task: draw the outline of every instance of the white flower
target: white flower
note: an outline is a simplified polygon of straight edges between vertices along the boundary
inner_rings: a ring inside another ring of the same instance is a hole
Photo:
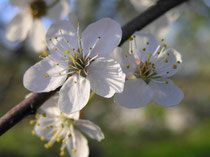
[[[121,69],[120,64],[112,59],[106,59],[106,56],[114,50],[120,42],[122,33],[120,25],[114,21],[108,18],[104,18],[88,26],[80,36],[78,24],[77,31],[69,21],[61,21],[54,24],[50,27],[47,33],[47,42],[50,53],[48,56],[27,70],[24,76],[24,86],[31,91],[36,92],[48,92],[54,90],[62,85],[60,90],[59,105],[60,109],[65,113],[68,114],[79,111],[87,104],[90,94],[90,90],[101,96],[108,98],[112,97],[116,92],[119,93],[123,91],[125,76]]]
[[[172,24],[177,20],[180,15],[178,10],[176,9],[172,9],[164,15],[160,17],[142,30],[142,31],[152,33],[150,34],[154,34],[159,38],[161,38],[166,37],[169,32],[170,32]],[[131,3],[137,11],[141,13],[150,7],[156,4],[158,0],[130,0]]]
[[[32,132],[32,134],[39,136],[42,141],[46,140],[49,142],[44,147],[48,148],[52,147],[55,142],[61,142],[60,155],[64,157],[64,150],[66,147],[71,157],[86,157],[89,155],[89,151],[87,139],[80,133],[82,132],[91,138],[100,141],[104,139],[104,135],[100,128],[96,125],[90,121],[86,120],[83,120],[79,119],[79,112],[77,112],[73,114],[67,115],[61,112],[57,106],[58,96],[56,95],[45,102],[37,112],[36,116],[37,120],[31,120],[30,122],[31,124],[35,124],[35,128]]]
[[[126,74],[127,81],[125,81],[125,86],[123,92],[115,95],[115,102],[123,106],[131,108],[135,108],[140,107],[148,103],[153,99],[157,104],[168,107],[178,104],[183,98],[183,92],[168,78],[176,73],[180,68],[182,61],[180,53],[173,49],[167,47],[165,44],[157,45],[157,42],[153,36],[149,34],[137,32],[130,40],[130,48],[129,53],[124,52],[122,49],[118,48],[114,51],[113,57],[120,63],[123,70]]]
[[[57,19],[65,17],[69,12],[69,2],[65,0],[59,0],[61,1],[53,0],[9,0],[12,5],[21,9],[21,11],[15,15],[15,16],[10,22],[7,27],[6,32],[6,37],[8,41],[13,42],[20,42],[28,38],[27,43],[28,46],[32,48],[32,50],[36,52],[40,52],[46,49],[45,33],[45,29],[41,20],[41,18],[46,16],[47,17],[51,19]]]

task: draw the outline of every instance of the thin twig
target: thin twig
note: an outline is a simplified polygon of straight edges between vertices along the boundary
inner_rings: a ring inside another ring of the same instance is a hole
[[[17,123],[27,116],[27,115],[34,114],[39,107],[49,98],[56,92],[54,91],[47,93],[41,93],[37,94],[37,93],[33,94],[29,97],[18,104],[8,112],[2,117],[0,119],[0,135],[2,135],[3,134]],[[120,45],[122,45],[135,31],[140,30],[162,15],[169,10],[173,8],[186,1],[188,0],[160,0],[156,5],[150,8],[140,15],[122,27],[123,33],[122,41],[121,41]]]

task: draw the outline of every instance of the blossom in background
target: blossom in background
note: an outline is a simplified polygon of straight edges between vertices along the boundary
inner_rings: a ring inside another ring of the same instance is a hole
[[[26,71],[23,78],[24,86],[31,91],[36,92],[48,92],[54,90],[62,85],[59,94],[59,106],[63,113],[69,114],[81,110],[88,102],[90,94],[90,90],[101,96],[108,98],[112,97],[115,93],[119,93],[123,91],[125,76],[121,69],[120,64],[113,60],[105,57],[114,50],[120,42],[122,34],[121,26],[114,21],[108,18],[104,18],[90,25],[80,35],[79,24],[75,30],[75,21],[72,25],[69,21],[61,21],[54,24],[49,28],[46,38],[50,54],[39,62]]]
[[[175,9],[172,9],[164,15],[159,18],[146,27],[141,31],[144,31],[153,34],[158,38],[162,38],[167,36],[169,33],[171,29],[173,23],[178,19],[180,15],[179,10]],[[137,11],[141,13],[150,7],[156,4],[158,0],[130,0],[131,3]]]
[[[81,132],[82,132],[91,138],[100,141],[104,139],[104,135],[100,128],[96,125],[90,121],[86,120],[83,120],[79,119],[79,112],[77,112],[73,114],[67,115],[61,112],[57,105],[58,98],[58,94],[45,102],[37,112],[36,116],[36,120],[31,120],[30,123],[35,125],[35,127],[33,131],[32,130],[32,134],[39,136],[42,141],[46,140],[49,142],[44,147],[48,148],[52,147],[55,142],[61,142],[60,155],[60,156],[64,156],[64,151],[66,147],[71,157],[88,157],[89,153],[88,143],[86,138],[85,138]]]
[[[121,48],[116,48],[112,56],[120,63],[123,70],[126,74],[126,78],[124,90],[123,92],[115,95],[115,102],[123,106],[131,108],[135,108],[140,107],[147,104],[153,99],[157,104],[168,107],[178,104],[183,98],[183,92],[174,84],[172,80],[168,79],[168,78],[176,73],[180,68],[182,61],[181,54],[174,49],[169,48],[163,43],[159,45],[153,36],[149,34],[145,33],[137,32],[130,40],[130,48],[129,53],[124,52]]]
[[[32,50],[36,52],[40,52],[46,49],[45,33],[45,29],[43,24],[41,20],[42,17],[47,17],[50,19],[55,20],[67,16],[69,12],[69,2],[66,0],[10,0],[11,5],[13,5],[13,6],[21,9],[21,11],[15,15],[15,17],[11,20],[6,29],[6,39],[11,42],[20,42],[26,39],[27,37],[27,44]]]

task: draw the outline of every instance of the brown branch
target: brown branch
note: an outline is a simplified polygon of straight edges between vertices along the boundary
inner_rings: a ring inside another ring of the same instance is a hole
[[[56,92],[54,91],[47,93],[41,93],[37,94],[37,93],[33,94],[29,97],[18,104],[8,112],[2,117],[0,119],[0,135],[2,135],[3,134],[17,123],[27,116],[31,114],[34,114],[39,107],[49,98]],[[173,8],[186,1],[188,0],[160,0],[157,4],[153,6],[137,17],[122,27],[123,33],[122,41],[121,41],[120,45],[122,45],[135,31],[140,30],[162,15],[166,12],[172,8]]]

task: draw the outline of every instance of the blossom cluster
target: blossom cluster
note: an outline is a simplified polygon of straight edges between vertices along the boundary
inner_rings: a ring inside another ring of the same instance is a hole
[[[151,34],[144,32],[136,32],[129,38],[129,50],[126,52],[118,46],[122,37],[122,30],[120,24],[109,18],[103,18],[89,25],[82,32],[80,29],[80,23],[73,13],[69,13],[69,21],[65,20],[55,22],[47,31],[43,36],[45,30],[40,20],[41,17],[46,16],[54,19],[63,17],[67,15],[69,10],[66,6],[67,1],[63,0],[58,1],[32,0],[10,0],[12,5],[22,8],[24,10],[17,14],[9,24],[6,35],[7,39],[11,41],[22,41],[27,38],[34,51],[44,51],[47,45],[48,52],[40,56],[41,60],[26,71],[23,78],[23,86],[32,92],[38,93],[47,92],[58,90],[56,94],[44,103],[42,107],[37,111],[36,120],[29,121],[36,126],[32,132],[41,138],[41,140],[48,140],[44,147],[49,148],[56,142],[61,142],[60,156],[64,156],[64,149],[66,148],[71,156],[76,157],[84,157],[88,156],[89,152],[87,140],[82,133],[98,141],[104,140],[104,135],[99,127],[90,121],[79,119],[81,110],[86,106],[89,101],[91,93],[95,93],[100,96],[107,98],[114,97],[115,103],[128,108],[138,108],[147,104],[153,100],[158,104],[166,107],[173,106],[180,103],[183,98],[183,93],[173,82],[169,77],[173,76],[180,68],[182,62],[182,58],[179,52],[172,48],[168,48],[163,39],[159,41]]]

